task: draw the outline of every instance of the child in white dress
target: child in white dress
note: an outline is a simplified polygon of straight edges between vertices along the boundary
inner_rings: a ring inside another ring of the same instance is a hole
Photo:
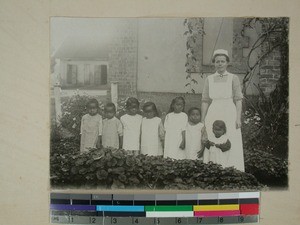
[[[142,121],[141,136],[141,154],[145,154],[153,156],[162,156],[163,152],[162,143],[164,139],[164,130],[161,118],[158,117],[158,112],[156,106],[153,102],[148,102],[144,104],[143,108],[144,116]]]
[[[184,152],[185,146],[185,132],[188,119],[188,118],[185,112],[184,114],[185,101],[183,97],[176,97],[176,98],[172,100],[172,102],[170,106],[169,112],[166,116],[164,124],[165,131],[164,158],[168,158],[167,157],[175,159],[185,159],[186,157],[185,150]]]
[[[205,163],[210,162],[221,164],[224,168],[228,166],[229,155],[229,151],[231,147],[231,143],[226,133],[226,126],[223,120],[216,120],[213,124],[213,132],[214,136],[209,138],[205,144],[204,158],[203,160]]]
[[[107,103],[104,109],[105,117],[103,121],[103,128],[102,137],[103,147],[109,147],[117,149],[122,148],[123,140],[123,128],[122,124],[119,119],[115,117],[116,113],[116,108],[114,104],[112,103]]]
[[[201,144],[202,132],[204,125],[204,124],[200,122],[201,120],[201,111],[198,107],[193,107],[189,109],[188,114],[188,121],[186,129],[186,158],[189,159],[195,160],[197,159],[203,160],[203,158],[201,154],[199,154],[200,157],[198,158],[198,153],[201,149]]]
[[[130,153],[134,155],[138,155],[140,150],[140,140],[141,130],[142,116],[138,114],[137,114],[139,110],[139,103],[137,99],[132,97],[130,97],[126,102],[126,111],[127,113],[120,118],[121,121],[123,125],[123,149],[129,151],[130,151]]]
[[[101,146],[102,124],[102,116],[98,114],[99,104],[97,100],[95,99],[90,99],[87,104],[88,114],[86,114],[82,117],[81,124],[81,131],[80,152],[88,152],[90,148],[102,147]]]

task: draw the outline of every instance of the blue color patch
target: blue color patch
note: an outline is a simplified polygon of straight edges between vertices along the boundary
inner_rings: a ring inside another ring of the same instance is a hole
[[[117,205],[112,206],[106,205],[97,205],[96,207],[96,211],[103,211],[120,212],[144,212],[144,206],[131,206]]]

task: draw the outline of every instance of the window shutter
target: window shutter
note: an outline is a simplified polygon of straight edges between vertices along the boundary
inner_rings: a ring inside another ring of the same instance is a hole
[[[107,65],[101,65],[101,85],[106,85],[107,83]]]
[[[96,65],[95,68],[94,83],[96,85],[100,85],[101,83],[101,67],[100,65]]]

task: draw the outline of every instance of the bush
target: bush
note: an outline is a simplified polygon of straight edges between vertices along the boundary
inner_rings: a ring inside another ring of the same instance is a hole
[[[71,134],[76,140],[80,141],[80,130],[81,120],[82,116],[86,114],[87,110],[86,106],[88,102],[92,97],[87,95],[80,95],[76,94],[78,95],[74,95],[66,101],[62,103],[62,117],[60,120],[60,127],[53,127],[52,131],[55,129],[55,131],[59,130],[59,132],[52,132],[51,135],[51,139],[58,134],[60,134],[62,139]],[[119,118],[126,113],[125,107],[127,98],[122,98],[118,100],[118,104],[117,117]],[[104,104],[99,100],[99,114],[103,116]],[[146,101],[142,99],[139,101],[142,106]]]
[[[230,168],[223,169],[221,166],[213,163],[205,164],[198,160],[175,160],[166,158],[142,155],[136,156],[129,155],[126,151],[122,150],[106,149],[94,149],[87,153],[80,153],[71,150],[70,152],[65,154],[55,153],[51,156],[51,184],[55,186],[63,186],[68,185],[93,187],[108,188],[121,188],[166,189],[195,189],[199,188],[203,189],[224,190],[231,189],[245,190],[260,189],[263,187],[253,175]]]
[[[287,160],[283,160],[282,158],[277,157],[270,153],[263,150],[253,149],[251,150],[245,150],[245,168],[246,172],[253,174],[260,182],[267,185],[276,186],[287,186],[288,178],[288,164]]]
[[[86,114],[87,112],[86,106],[88,101],[92,98],[91,97],[86,95],[75,95],[66,101],[62,103],[62,117],[60,120],[61,127],[65,129],[69,132],[78,140],[80,139],[80,130],[81,120],[82,116]],[[100,115],[101,113],[101,108],[103,108],[103,106],[102,102],[99,102],[100,109],[99,110]]]

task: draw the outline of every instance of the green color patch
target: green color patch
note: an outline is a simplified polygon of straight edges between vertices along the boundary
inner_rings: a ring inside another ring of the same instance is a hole
[[[178,206],[145,206],[145,211],[193,211],[193,206],[189,205],[182,205]]]

